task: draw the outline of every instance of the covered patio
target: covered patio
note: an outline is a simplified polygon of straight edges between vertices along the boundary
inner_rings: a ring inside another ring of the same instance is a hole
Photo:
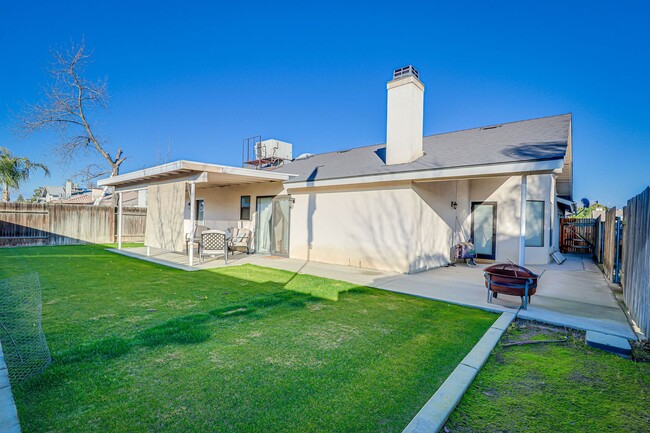
[[[197,265],[197,253],[201,240],[199,227],[218,231],[246,230],[250,235],[248,239],[249,251],[262,250],[271,250],[270,243],[276,241],[288,250],[288,230],[289,198],[284,191],[283,183],[293,175],[283,173],[194,162],[182,160],[98,181],[98,186],[113,187],[118,198],[117,236],[118,250],[123,248],[123,193],[137,190],[146,196],[147,216],[143,257],[153,257],[168,253],[172,263],[183,262],[190,267]],[[277,233],[271,233],[273,212],[285,217],[273,227]],[[278,195],[284,199],[276,206]]]

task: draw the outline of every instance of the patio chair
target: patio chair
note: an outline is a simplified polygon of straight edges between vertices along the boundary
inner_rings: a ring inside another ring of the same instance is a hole
[[[250,248],[252,236],[251,230],[244,228],[231,228],[232,236],[229,243],[229,247],[230,251],[234,253],[237,248],[245,248],[246,254],[250,254]]]
[[[194,244],[200,244],[202,231],[208,230],[210,229],[206,226],[202,225],[197,225],[195,229],[194,238],[192,242],[192,249],[194,246]],[[185,250],[187,254],[189,251],[189,245],[191,241],[190,239],[191,237],[191,233],[187,233],[185,239]]]
[[[228,264],[228,245],[230,238],[230,230],[223,231],[219,230],[204,230],[201,234],[201,239],[199,245],[199,260],[202,264],[205,256],[210,256],[223,255],[225,263]]]

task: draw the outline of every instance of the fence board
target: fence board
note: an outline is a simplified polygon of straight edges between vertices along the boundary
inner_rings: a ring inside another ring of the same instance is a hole
[[[602,259],[603,251],[603,225],[600,214],[594,221],[594,260],[598,263],[602,263],[603,257]]]
[[[110,243],[115,242],[116,238],[117,211],[115,207],[101,206],[55,205],[24,203],[0,203],[0,246],[41,245],[62,245],[86,243]],[[146,220],[146,209],[128,208],[123,211],[123,240],[129,242],[141,242],[144,238],[144,227]]]
[[[122,215],[123,221],[122,237],[124,242],[144,242],[145,227],[146,219],[146,209],[142,208],[125,208]],[[117,241],[117,231],[116,231],[114,240]],[[115,218],[117,221],[117,213]]]
[[[616,244],[616,235],[615,231],[616,227],[616,207],[609,208],[606,213],[604,239],[603,270],[607,277],[612,281],[616,264],[616,252],[618,248]]]
[[[628,200],[627,205],[624,209],[624,242],[622,283],[624,290],[624,301],[638,326],[642,329],[647,337],[650,332],[650,186],[640,194]]]

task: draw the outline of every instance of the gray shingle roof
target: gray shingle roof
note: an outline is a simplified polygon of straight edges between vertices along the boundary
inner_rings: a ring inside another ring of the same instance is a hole
[[[388,165],[384,164],[385,144],[374,145],[315,155],[288,163],[276,171],[299,175],[284,183],[288,183],[371,175],[502,163],[561,159],[565,156],[570,132],[571,114],[554,116],[470,129],[424,137],[423,145],[425,154],[413,162],[402,164]]]

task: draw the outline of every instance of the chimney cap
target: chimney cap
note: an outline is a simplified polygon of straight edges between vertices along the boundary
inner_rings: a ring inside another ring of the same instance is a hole
[[[419,79],[419,72],[411,65],[410,65],[397,69],[395,69],[393,73],[393,79],[397,79],[404,78],[409,76],[413,76],[418,79]]]

